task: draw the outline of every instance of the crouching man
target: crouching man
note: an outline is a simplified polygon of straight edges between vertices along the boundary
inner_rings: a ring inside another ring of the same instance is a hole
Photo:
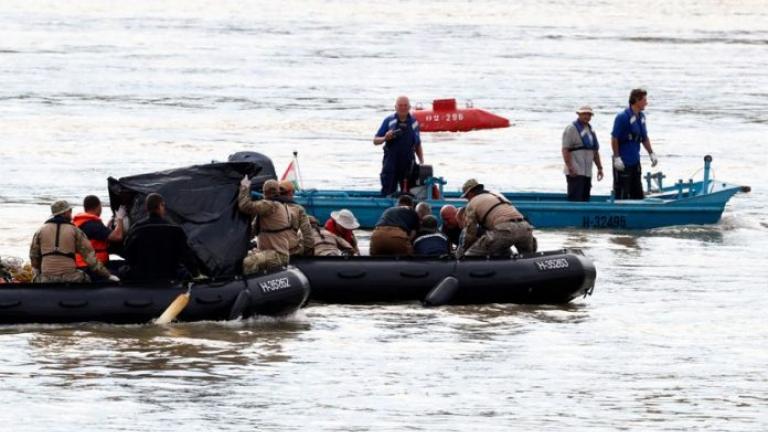
[[[466,212],[466,230],[463,248],[459,256],[496,256],[505,257],[511,255],[510,247],[514,245],[519,253],[530,253],[536,251],[536,240],[532,233],[532,226],[525,221],[521,213],[503,196],[485,190],[483,185],[473,178],[465,182],[462,189],[463,193],[462,197],[469,200]],[[484,233],[478,237],[478,230],[485,229]]]

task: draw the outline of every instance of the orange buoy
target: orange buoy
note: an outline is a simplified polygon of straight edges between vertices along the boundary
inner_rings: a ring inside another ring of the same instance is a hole
[[[510,126],[509,120],[481,109],[475,108],[470,105],[466,108],[457,108],[455,99],[439,99],[433,101],[433,109],[429,110],[416,108],[412,114],[419,122],[421,132],[452,131],[450,132],[467,131],[478,129],[505,128]]]

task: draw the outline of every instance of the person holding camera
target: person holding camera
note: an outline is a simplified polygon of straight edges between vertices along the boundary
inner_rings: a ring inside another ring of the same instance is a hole
[[[419,123],[410,113],[411,106],[407,96],[398,96],[395,105],[395,112],[384,119],[373,140],[374,145],[384,145],[384,153],[380,177],[382,187],[381,196],[389,196],[396,192],[398,187],[411,173],[415,160],[414,155],[418,157],[419,163],[423,164],[424,160],[419,131]]]

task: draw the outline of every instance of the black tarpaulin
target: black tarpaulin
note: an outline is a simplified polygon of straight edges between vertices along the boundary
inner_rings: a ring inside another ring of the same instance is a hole
[[[275,178],[274,167],[268,157],[255,153],[249,154],[259,156],[247,158],[247,162],[212,163],[120,178],[119,180],[109,177],[108,182],[111,209],[115,210],[122,204],[127,206],[130,221],[137,221],[146,216],[144,204],[147,195],[154,192],[161,194],[166,201],[167,217],[182,227],[187,235],[189,244],[206,273],[211,276],[217,276],[240,273],[241,263],[248,250],[250,217],[239,212],[237,208],[237,198],[240,181],[245,174],[252,178],[254,190],[259,190],[264,181]]]

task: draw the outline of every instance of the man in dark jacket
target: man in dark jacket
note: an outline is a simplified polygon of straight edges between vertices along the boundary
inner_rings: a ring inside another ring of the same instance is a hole
[[[450,253],[450,244],[446,235],[438,231],[437,220],[433,215],[428,215],[421,219],[421,228],[413,242],[414,254],[418,256],[442,256]]]
[[[130,269],[127,276],[132,279],[176,279],[188,277],[198,274],[197,264],[194,256],[188,245],[186,235],[181,227],[171,222],[165,218],[166,210],[165,202],[161,194],[153,193],[147,196],[146,201],[147,218],[140,220],[131,227],[126,238],[124,248],[124,255],[129,265]]]

